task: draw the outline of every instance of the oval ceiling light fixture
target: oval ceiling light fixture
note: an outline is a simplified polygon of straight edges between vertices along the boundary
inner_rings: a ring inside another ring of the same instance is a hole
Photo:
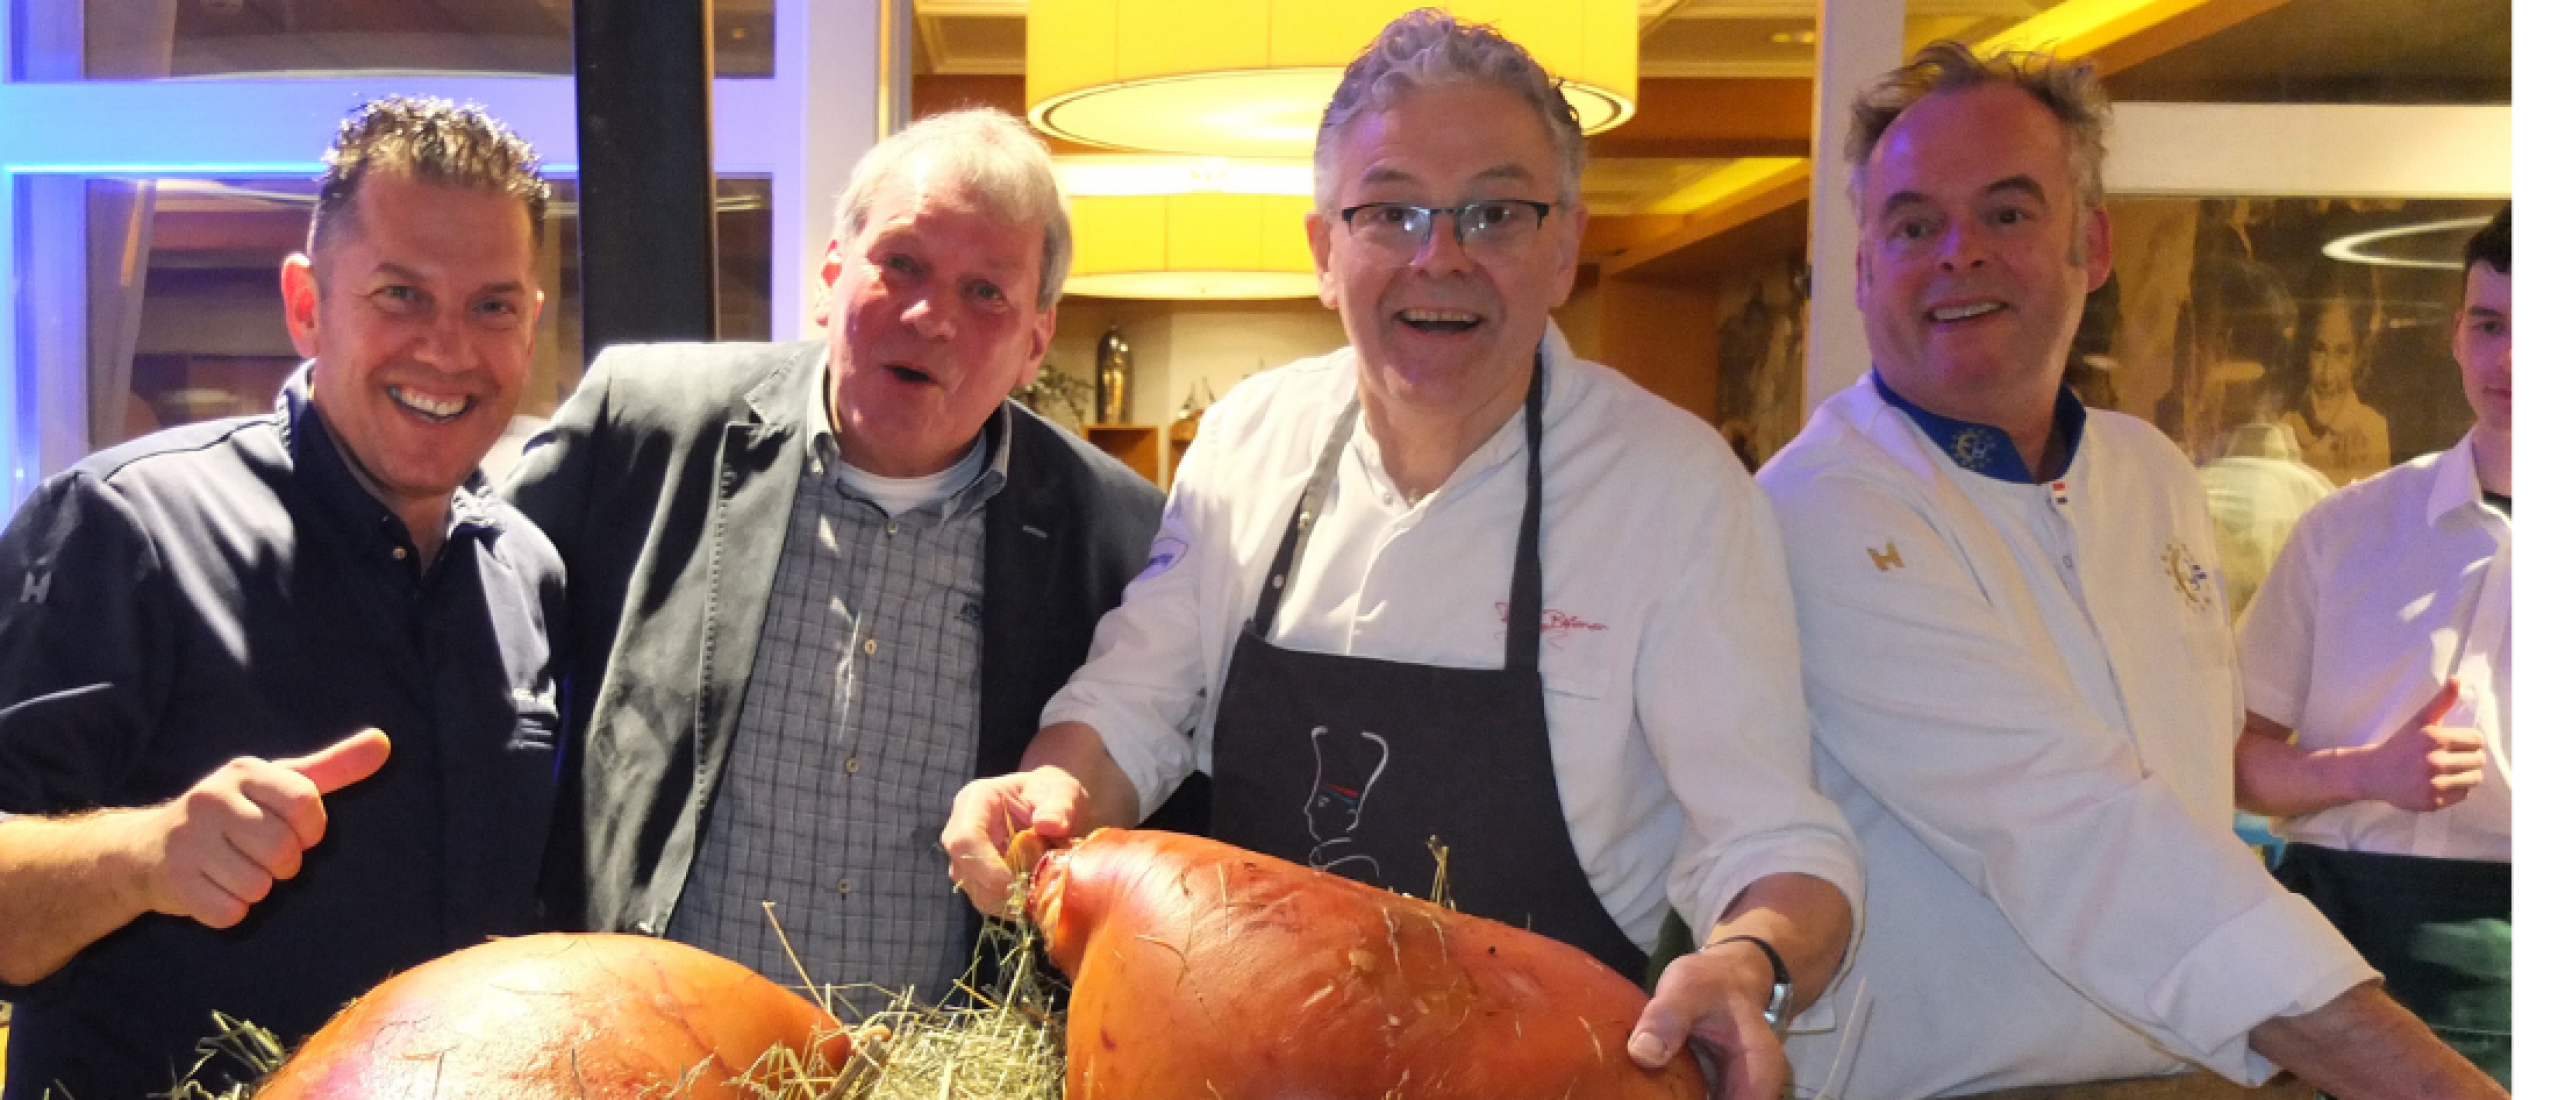
[[[1345,67],[1383,26],[1408,9],[1412,0],[1030,0],[1027,29],[1025,90],[1032,124],[1057,138],[1105,148],[1249,158],[1305,158],[1311,155],[1316,127]],[[1559,81],[1589,134],[1624,123],[1635,109],[1638,26],[1635,0],[1450,0],[1443,8],[1461,19],[1493,25],[1536,57]]]
[[[1304,224],[1312,200],[1301,190],[1296,194],[1247,194],[1191,190],[1160,194],[1077,194],[1069,203],[1076,247],[1065,293],[1092,297],[1169,300],[1227,300],[1300,298],[1316,295],[1317,284]]]
[[[2390,267],[2462,271],[2461,248],[2467,237],[2489,221],[2486,215],[2391,227],[2339,237],[2324,245],[2321,252],[2326,258],[2340,262]],[[2386,242],[2428,237],[2443,238],[2410,250],[2435,254],[2431,256],[2392,255],[2374,249]]]
[[[1312,196],[1312,164],[1304,157],[1287,160],[1241,160],[1215,157],[1058,155],[1052,159],[1060,185],[1071,197],[1175,194],[1188,192]]]

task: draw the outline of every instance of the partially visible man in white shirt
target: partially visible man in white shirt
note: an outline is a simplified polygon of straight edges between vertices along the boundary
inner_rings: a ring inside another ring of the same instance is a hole
[[[2349,486],[2314,507],[2295,530],[2241,628],[2248,722],[2237,749],[2237,792],[2241,808],[2281,819],[2275,831],[2288,840],[2277,877],[2315,904],[2381,972],[2390,991],[2456,1049],[2511,1087],[2511,661],[2512,547],[2511,206],[2506,207],[2468,245],[2464,296],[2452,343],[2476,425],[2458,444]]]
[[[2071,1098],[2109,1096],[2108,1080],[2185,1074],[2172,1085],[2140,1081],[2139,1096],[2215,1097],[2285,1068],[2342,1097],[2495,1096],[2498,1090],[2380,992],[2373,973],[2312,907],[2274,883],[2231,831],[2234,783],[2227,763],[2240,723],[2237,675],[2203,487],[2179,450],[2145,422],[2084,407],[2060,382],[2086,294],[2110,274],[2110,226],[2102,204],[2101,155],[2108,110],[2090,67],[1936,43],[1860,96],[1847,149],[1860,232],[1855,284],[1876,369],[1819,408],[1803,433],[1759,474],[1780,515],[1797,600],[1821,785],[1845,810],[1866,852],[1868,923],[1840,985],[1873,1005],[1861,1033],[1807,1032],[1788,1043],[1796,1066],[1842,1065],[1834,1096],[1891,1100],[2068,1084]]]

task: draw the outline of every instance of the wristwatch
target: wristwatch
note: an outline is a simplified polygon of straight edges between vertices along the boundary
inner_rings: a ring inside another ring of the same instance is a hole
[[[1734,934],[1708,944],[1709,948],[1733,942],[1745,942],[1757,948],[1764,956],[1770,965],[1773,975],[1772,991],[1764,1013],[1766,1021],[1772,1029],[1782,1032],[1783,1023],[1791,1013],[1792,984],[1789,972],[1780,954],[1767,942],[1759,937],[1743,934]]]

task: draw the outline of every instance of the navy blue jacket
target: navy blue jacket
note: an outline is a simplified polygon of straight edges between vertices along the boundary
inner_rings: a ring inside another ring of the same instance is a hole
[[[287,758],[315,751],[370,725],[387,731],[394,747],[384,769],[328,798],[328,831],[301,868],[229,930],[150,913],[90,946],[59,971],[23,989],[0,986],[16,1013],[8,1047],[6,1100],[32,1099],[57,1082],[85,1100],[167,1091],[221,1011],[299,1041],[341,1005],[395,972],[489,936],[535,929],[537,877],[559,753],[559,710],[547,631],[564,617],[565,583],[557,553],[534,526],[482,489],[457,493],[455,523],[435,563],[421,575],[404,526],[356,483],[296,378],[273,414],[173,429],[100,453],[46,482],[18,511],[0,542],[0,812],[53,814],[164,802],[235,757]]]

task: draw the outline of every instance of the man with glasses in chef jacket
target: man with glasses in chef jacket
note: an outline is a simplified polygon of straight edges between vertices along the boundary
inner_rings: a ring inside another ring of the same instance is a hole
[[[1571,109],[1535,60],[1490,29],[1424,10],[1397,19],[1346,72],[1316,139],[1316,207],[1305,221],[1325,303],[1340,312],[1350,346],[1251,378],[1209,411],[1179,473],[1149,566],[1098,629],[1092,658],[1049,705],[1020,772],[963,789],[944,837],[955,877],[990,912],[1005,903],[1004,845],[1023,831],[1049,841],[1134,822],[1195,769],[1212,773],[1213,834],[1235,844],[1418,896],[1433,885],[1432,841],[1443,842],[1456,906],[1564,941],[1638,980],[1667,916],[1682,915],[1706,946],[1671,961],[1625,1055],[1658,1066],[1693,1041],[1734,1096],[1774,1098],[1787,1073],[1776,1031],[1823,987],[1849,941],[1860,874],[1842,817],[1813,790],[1795,638],[1779,544],[1767,504],[1713,429],[1570,349],[1547,315],[1571,293],[1587,211],[1577,192],[1584,144]]]

